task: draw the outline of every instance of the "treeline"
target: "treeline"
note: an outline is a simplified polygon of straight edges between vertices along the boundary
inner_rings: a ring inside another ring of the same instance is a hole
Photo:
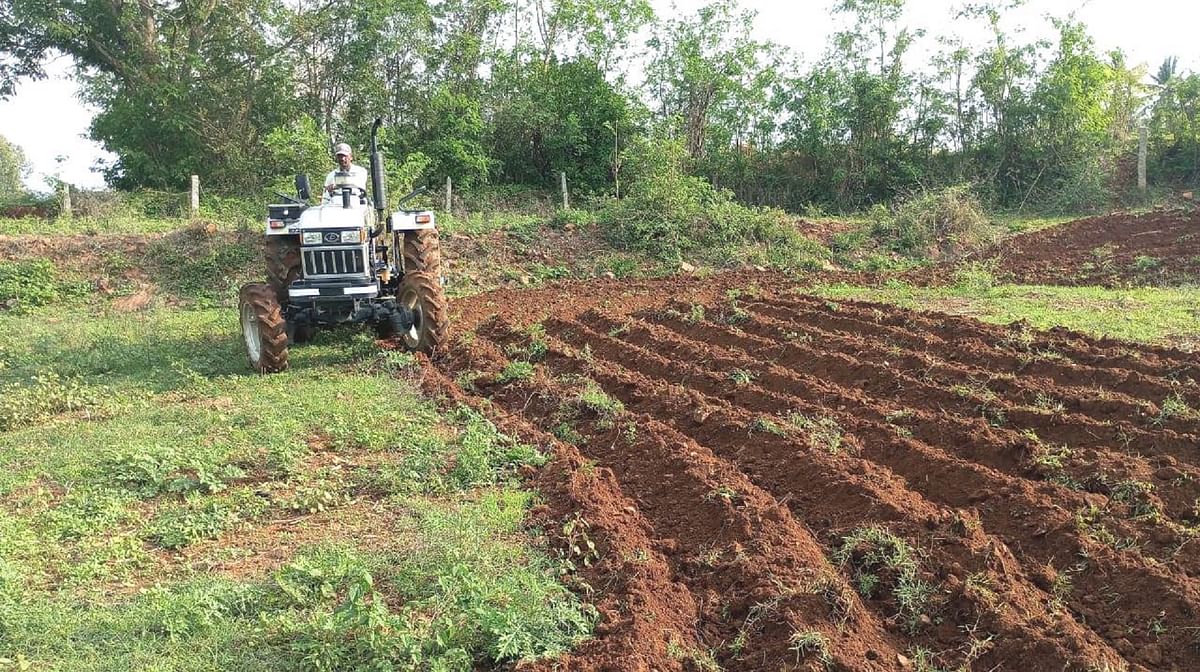
[[[1180,72],[1172,58],[1151,74],[1116,52],[1100,53],[1083,25],[1069,17],[1054,20],[1055,41],[1027,41],[1005,30],[1004,13],[1012,0],[990,0],[963,8],[953,24],[977,23],[991,34],[986,44],[966,44],[952,35],[930,36],[903,23],[905,0],[835,0],[831,19],[839,26],[815,63],[752,35],[753,17],[733,0],[719,0],[690,15],[657,16],[647,0],[143,0],[11,0],[0,7],[0,94],[11,94],[21,77],[38,76],[47,55],[66,53],[77,63],[85,97],[100,110],[90,132],[119,159],[106,169],[109,182],[119,188],[181,188],[192,173],[223,190],[256,189],[298,171],[326,170],[331,136],[363,148],[371,118],[385,117],[389,158],[399,175],[452,176],[461,186],[512,185],[552,186],[562,170],[578,191],[619,195],[636,151],[683,157],[688,171],[754,205],[847,210],[890,201],[921,188],[969,182],[991,206],[1070,210],[1106,205],[1136,180],[1137,128],[1148,123],[1151,135],[1151,173],[1157,184],[1194,183],[1200,176],[1200,74]],[[915,50],[936,43],[930,59]]]

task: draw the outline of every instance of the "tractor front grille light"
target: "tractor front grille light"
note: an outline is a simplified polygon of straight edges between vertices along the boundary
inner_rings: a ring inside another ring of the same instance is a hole
[[[322,243],[322,232],[318,231],[308,231],[303,233],[302,242],[305,245],[318,245]]]
[[[362,242],[362,230],[349,230],[341,232],[341,243],[346,244],[358,244]]]

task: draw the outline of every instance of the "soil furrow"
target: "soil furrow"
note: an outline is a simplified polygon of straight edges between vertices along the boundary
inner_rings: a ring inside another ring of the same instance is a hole
[[[799,304],[772,304],[764,300],[745,306],[752,313],[762,312],[770,316],[802,327],[806,324],[813,324],[823,329],[852,334],[868,334],[890,340],[904,347],[917,351],[933,349],[938,356],[957,363],[979,365],[1000,372],[1050,379],[1064,387],[1080,389],[1079,395],[1103,396],[1110,390],[1159,406],[1177,393],[1193,403],[1199,393],[1136,371],[1121,369],[1098,369],[1059,361],[1047,352],[1010,353],[970,333],[946,340],[919,330],[875,323],[825,309],[811,309]]]
[[[931,379],[948,386],[956,385],[965,380],[986,381],[990,390],[1015,404],[1059,412],[1070,411],[1103,422],[1117,422],[1137,418],[1139,422],[1184,433],[1200,434],[1200,421],[1158,417],[1160,410],[1147,403],[1116,392],[1110,393],[1103,398],[1079,395],[1079,389],[1060,386],[1052,380],[997,371],[968,364],[949,361],[929,350],[917,351],[897,346],[893,341],[871,336],[825,330],[813,325],[805,325],[802,332],[768,315],[759,314],[750,319],[736,323],[738,329],[767,339],[782,347],[794,341],[801,342],[821,351],[831,351],[880,365],[894,367],[922,379]],[[675,308],[681,313],[687,307],[679,305]]]
[[[565,657],[528,668],[548,672],[564,667],[582,672],[616,672],[624,670],[683,670],[681,663],[671,658],[661,632],[679,633],[679,647],[700,649],[695,633],[699,616],[696,601],[685,585],[675,578],[664,556],[654,549],[649,525],[610,473],[603,473],[581,478],[582,467],[586,462],[575,447],[555,440],[520,415],[497,412],[496,408],[467,393],[438,370],[423,377],[422,385],[429,394],[472,407],[492,419],[503,432],[542,445],[552,446],[552,460],[531,479],[543,502],[532,514],[530,524],[547,530],[560,554],[574,562],[600,616],[596,636]],[[581,533],[595,546],[595,558],[577,558]]]
[[[737,329],[701,321],[684,321],[668,313],[641,314],[647,338],[654,341],[664,334],[653,330],[660,327],[694,343],[713,344],[745,354],[751,361],[730,361],[729,367],[767,361],[802,377],[796,380],[773,375],[763,380],[775,386],[808,385],[813,377],[852,389],[862,389],[876,400],[888,400],[907,410],[884,412],[870,404],[860,405],[862,417],[908,429],[927,444],[960,446],[958,453],[1021,478],[1040,472],[1058,482],[1112,496],[1113,490],[1137,482],[1161,481],[1150,499],[1160,498],[1171,518],[1192,517],[1200,489],[1200,469],[1173,458],[1195,458],[1200,439],[1184,435],[1169,442],[1123,423],[1118,425],[1095,422],[1078,415],[1054,414],[1018,407],[992,398],[990,390],[979,382],[951,387],[927,384],[882,364],[863,364],[838,352],[832,356],[807,346],[768,340],[748,333],[752,323],[740,322]],[[1137,449],[1151,455],[1168,455],[1161,459],[1141,457]],[[852,404],[857,402],[848,396],[838,403]],[[700,356],[694,348],[680,355]],[[1109,443],[1103,441],[1104,434],[1116,434]],[[1178,543],[1169,541],[1165,550],[1173,549]],[[932,406],[937,414],[922,409]]]
[[[1054,413],[1016,406],[996,397],[983,383],[964,376],[962,383],[949,387],[919,380],[889,366],[878,365],[837,353],[829,353],[801,344],[769,342],[749,334],[701,321],[691,322],[657,312],[639,313],[655,324],[666,326],[682,336],[700,343],[715,343],[727,348],[752,349],[754,360],[769,361],[800,375],[813,377],[852,389],[861,389],[878,398],[885,398],[913,410],[927,408],[955,414],[966,419],[983,418],[994,424],[1008,424],[1036,433],[1038,440],[1075,448],[1106,448],[1116,453],[1129,455],[1140,454],[1169,457],[1184,463],[1184,471],[1193,470],[1200,459],[1200,438],[1168,431],[1149,433],[1130,423],[1099,422],[1078,414]],[[694,348],[680,355],[697,356]],[[1174,463],[1165,466],[1176,468]]]
[[[772,357],[775,347],[768,345],[769,353],[758,350],[761,340],[721,327],[658,316],[656,323],[633,322],[628,334],[632,341],[640,337],[664,344],[683,338],[676,356],[688,362],[708,357],[726,369],[751,368],[769,362],[758,381],[772,390],[817,389],[839,395],[825,404],[852,409],[864,420],[889,425],[929,445],[948,448],[955,455],[1021,479],[1033,477],[1073,489],[1103,494],[1108,502],[1080,501],[1077,508],[1105,505],[1128,513],[1109,525],[1124,546],[1134,542],[1147,557],[1174,564],[1188,577],[1200,577],[1200,558],[1182,551],[1196,533],[1160,524],[1159,518],[1194,520],[1200,487],[1196,469],[1165,458],[1169,465],[1151,463],[1144,458],[1121,451],[1098,453],[1083,442],[1071,440],[1080,450],[1068,450],[1045,444],[1029,427],[1042,428],[1044,415],[996,406],[988,410],[989,399],[976,399],[964,408],[946,408],[963,402],[954,395],[938,397],[915,380],[903,381],[894,388],[900,392],[880,398],[875,391],[890,387],[888,379],[865,382],[861,372],[849,363],[842,369],[836,361],[819,367],[810,377],[804,370],[821,355],[809,352],[797,357]],[[713,344],[726,348],[721,360],[714,359]],[[923,411],[922,402],[939,404],[937,412]],[[984,408],[984,418],[969,416],[978,408]],[[1022,432],[1008,428],[1015,419]],[[1075,496],[1075,492],[1065,491],[1058,498]],[[1031,416],[1036,424],[1019,425]],[[1005,426],[991,425],[998,418],[1004,420]],[[863,389],[869,396],[853,393],[855,389]],[[955,409],[959,416],[946,413]]]
[[[616,412],[598,414],[584,403],[586,388],[572,389],[544,376],[528,383],[478,383],[482,391],[501,407],[537,420],[544,430],[570,426],[579,449],[598,469],[610,470],[624,492],[634,493],[638,509],[649,521],[657,538],[656,547],[666,556],[675,576],[688,586],[698,605],[697,636],[703,647],[691,654],[699,664],[708,655],[719,661],[736,660],[740,669],[777,669],[796,652],[789,651],[791,635],[818,632],[830,642],[832,659],[842,669],[888,669],[870,661],[893,660],[900,651],[883,633],[882,624],[863,614],[846,620],[831,618],[826,590],[848,595],[849,588],[824,557],[821,547],[784,507],[711,452],[649,417]],[[739,658],[745,647],[753,647],[753,658]]]
[[[1006,326],[990,325],[964,317],[939,313],[923,313],[882,308],[877,304],[853,300],[829,302],[812,297],[798,295],[787,300],[765,299],[769,303],[786,308],[798,304],[814,310],[828,310],[831,304],[837,307],[839,313],[870,323],[882,324],[932,335],[952,343],[963,339],[980,340],[1019,355],[1033,352],[1056,353],[1079,365],[1101,369],[1122,369],[1153,376],[1169,377],[1183,373],[1200,381],[1200,363],[1195,355],[1172,349],[1145,345],[1135,347],[1112,339],[1096,338],[1062,328],[1056,328],[1049,331],[1037,331],[1022,323]]]
[[[1043,488],[958,459],[921,442],[896,437],[893,430],[841,413],[830,414],[862,440],[864,457],[883,464],[908,480],[909,487],[936,501],[957,508],[976,508],[986,530],[1004,540],[1022,557],[1038,565],[1078,566],[1080,556],[1091,559],[1074,577],[1075,585],[1071,607],[1090,622],[1104,624],[1102,635],[1125,656],[1150,663],[1168,647],[1154,648],[1154,641],[1147,641],[1148,653],[1139,654],[1128,638],[1114,637],[1118,624],[1145,617],[1147,624],[1161,618],[1179,625],[1194,617],[1199,599],[1188,578],[1136,563],[1135,559],[1102,545],[1085,542],[1076,530],[1074,513],[1056,505]],[[750,384],[735,387],[712,372],[677,362],[677,373],[662,371],[672,382],[688,384],[710,395],[734,400],[749,411],[771,415],[786,414],[797,400]],[[1105,576],[1109,574],[1121,575],[1125,591],[1114,593],[1110,602],[1095,605],[1080,601],[1086,595],[1112,591]],[[635,345],[624,343],[593,331],[591,338],[605,339],[629,349],[617,361],[642,361],[651,353]],[[1187,647],[1186,635],[1175,628],[1173,652]],[[1200,662],[1197,651],[1184,654],[1180,661]],[[817,400],[834,395],[816,393]]]
[[[647,378],[608,359],[596,366],[581,358],[580,351],[552,340],[547,364],[560,375],[586,375],[633,410],[650,414],[736,465],[753,482],[785,501],[809,526],[819,530],[832,546],[853,530],[882,526],[907,538],[917,539],[944,592],[942,610],[955,611],[956,619],[975,622],[978,629],[973,633],[932,625],[944,649],[967,650],[987,636],[994,637],[989,649],[975,663],[985,669],[1014,656],[1031,655],[1057,669],[1078,667],[1100,659],[1117,657],[1098,637],[1061,612],[1046,613],[1046,604],[1053,599],[1027,579],[1004,546],[943,507],[935,506],[904,487],[901,481],[876,465],[844,453],[832,454],[792,437],[783,437],[757,427],[759,419],[717,398]],[[584,326],[564,328],[582,334]],[[885,618],[895,605],[883,605]],[[705,409],[702,420],[696,416],[697,409]],[[1054,640],[1065,643],[1065,652]]]

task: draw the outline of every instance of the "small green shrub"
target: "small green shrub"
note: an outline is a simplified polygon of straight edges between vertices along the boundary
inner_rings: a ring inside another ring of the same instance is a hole
[[[972,262],[957,269],[954,274],[954,286],[957,290],[971,294],[978,294],[987,292],[996,286],[996,281],[992,265],[978,262]]]
[[[1180,394],[1174,393],[1165,399],[1160,406],[1159,414],[1153,420],[1154,424],[1161,425],[1170,420],[1184,420],[1189,421],[1200,420],[1200,412],[1190,407]]]
[[[168,550],[178,549],[201,540],[215,538],[242,521],[250,519],[262,513],[266,507],[266,503],[250,491],[242,491],[229,496],[207,497],[196,495],[187,497],[182,504],[165,508],[150,522],[147,533],[148,538]]]
[[[754,373],[743,369],[736,369],[727,374],[727,379],[736,385],[741,386],[745,386],[750,384],[754,381],[756,377]]]
[[[1161,517],[1162,511],[1153,498],[1154,485],[1148,482],[1129,479],[1116,484],[1112,489],[1111,496],[1113,500],[1126,505],[1131,518],[1147,518],[1155,520]]]
[[[519,381],[524,381],[532,379],[535,369],[533,364],[523,361],[515,361],[506,366],[497,379],[497,382],[503,384]]]
[[[815,631],[795,632],[789,639],[789,650],[796,654],[796,662],[798,663],[805,657],[812,656],[818,663],[827,668],[832,667],[833,661],[828,640],[822,633]]]
[[[171,587],[155,585],[145,590],[131,606],[133,619],[145,623],[143,634],[162,636],[175,640],[197,636],[213,629],[228,619],[249,614],[259,609],[263,599],[261,591],[255,586],[208,579],[203,579]]]
[[[623,279],[635,276],[640,268],[640,262],[636,255],[630,255],[622,253],[616,253],[600,259],[596,265],[595,274],[600,275],[610,272],[615,279]]]
[[[584,408],[588,408],[603,418],[611,419],[615,415],[626,412],[624,404],[609,395],[597,384],[589,382],[580,393],[580,402]]]
[[[155,445],[149,448],[141,444],[125,450],[115,450],[103,460],[104,474],[117,486],[126,488],[142,498],[148,498],[163,494],[185,495],[191,493],[214,494],[225,490],[228,482],[245,476],[244,471],[236,465],[227,463],[209,452],[169,445]]]
[[[794,430],[804,433],[810,448],[823,450],[835,456],[842,450],[844,438],[844,430],[834,418],[826,416],[811,417],[799,412],[791,412],[785,418],[787,424]]]
[[[493,424],[473,410],[461,407],[452,417],[463,426],[452,449],[454,453],[453,466],[448,475],[448,481],[452,488],[460,490],[495,484],[507,475],[514,474],[517,468],[527,465],[539,466],[545,462],[545,458],[535,447],[518,441],[498,431]]]
[[[1154,271],[1161,267],[1162,263],[1160,259],[1153,257],[1144,255],[1140,255],[1135,260],[1133,266],[1134,270],[1142,273]]]

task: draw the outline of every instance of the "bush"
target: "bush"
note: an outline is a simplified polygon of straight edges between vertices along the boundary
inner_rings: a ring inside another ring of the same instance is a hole
[[[799,259],[827,255],[827,250],[800,235],[782,210],[746,207],[734,201],[732,192],[715,188],[705,180],[686,172],[686,153],[680,142],[658,138],[640,138],[623,154],[624,178],[628,185],[624,199],[607,201],[600,209],[599,220],[611,242],[623,248],[645,252],[664,259],[674,259],[686,253],[697,253],[719,262],[739,261],[734,253],[738,247],[757,246],[765,247],[764,260],[775,265],[792,265]]]
[[[959,185],[935,191],[924,192],[904,202],[892,214],[879,206],[870,215],[872,222],[871,234],[879,242],[895,252],[914,257],[954,257],[993,239],[993,231],[980,202],[968,185]]]

